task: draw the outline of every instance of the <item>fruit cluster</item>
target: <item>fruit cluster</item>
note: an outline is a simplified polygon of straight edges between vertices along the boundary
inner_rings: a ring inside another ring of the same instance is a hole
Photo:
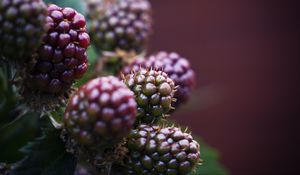
[[[87,50],[90,44],[90,39],[86,25],[85,17],[72,8],[51,4],[47,5],[41,0],[0,0],[0,60],[17,62],[18,80],[16,86],[21,84],[20,93],[24,100],[34,101],[43,109],[42,114],[48,114],[54,110],[47,108],[47,103],[51,103],[53,98],[62,98],[66,99],[64,111],[60,124],[49,116],[55,127],[59,129],[67,151],[77,157],[79,162],[84,162],[94,166],[102,173],[138,175],[139,174],[172,175],[184,175],[193,171],[200,162],[200,147],[188,131],[182,131],[179,127],[169,126],[172,121],[166,121],[167,117],[181,104],[187,101],[192,90],[195,86],[195,74],[187,59],[174,52],[166,52],[162,51],[148,56],[144,55],[151,31],[152,19],[152,10],[149,0],[111,0],[107,1],[95,0],[86,0],[90,22],[90,29],[91,39],[100,56],[105,57],[111,67],[116,66],[111,76],[100,76],[102,69],[96,66],[93,69],[97,77],[89,75],[84,78],[83,85],[76,89],[74,87],[75,80],[81,79],[88,69],[88,59]],[[0,164],[0,174],[9,167],[5,164]],[[84,174],[84,168],[78,168],[76,174]],[[106,55],[108,50],[112,53],[113,58]]]
[[[15,67],[17,80],[16,85],[22,85],[19,92],[23,98],[22,100],[30,107],[34,106],[32,110],[46,112],[45,109],[52,109],[58,106],[56,103],[61,103],[60,99],[65,100],[70,94],[74,81],[82,77],[88,68],[88,60],[86,50],[90,44],[90,38],[87,32],[85,17],[72,8],[63,8],[53,4],[47,5],[41,0],[1,0],[0,3],[0,58],[15,65],[11,67]]]

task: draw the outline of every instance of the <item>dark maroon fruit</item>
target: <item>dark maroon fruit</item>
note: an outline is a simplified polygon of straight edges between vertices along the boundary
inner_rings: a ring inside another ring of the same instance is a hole
[[[125,84],[115,77],[110,76],[108,77],[96,78],[83,85],[72,97],[66,109],[64,119],[65,127],[72,137],[79,143],[83,145],[90,145],[95,146],[99,144],[111,144],[125,136],[129,133],[135,121],[136,113],[136,104],[134,94],[129,90]]]
[[[72,8],[62,8],[55,5],[48,5],[48,11],[49,15],[47,18],[47,23],[49,27],[48,33],[44,37],[43,44],[39,47],[35,65],[31,73],[34,80],[34,88],[40,91],[56,94],[66,92],[71,86],[75,79],[81,78],[88,68],[88,62],[86,50],[89,45],[90,41],[89,35],[87,34],[84,17]]]

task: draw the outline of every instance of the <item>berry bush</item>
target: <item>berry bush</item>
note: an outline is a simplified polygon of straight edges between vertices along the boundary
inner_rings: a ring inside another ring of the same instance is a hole
[[[147,53],[148,42],[152,33],[153,11],[150,0],[87,0],[83,1],[33,0],[0,0],[0,175],[96,175],[100,174],[111,175],[148,175],[226,174],[225,170],[218,162],[218,156],[215,150],[209,147],[197,136],[192,136],[191,131],[175,123],[172,117],[176,110],[187,102],[196,85],[196,76],[188,60],[175,52],[162,51],[155,53]]]

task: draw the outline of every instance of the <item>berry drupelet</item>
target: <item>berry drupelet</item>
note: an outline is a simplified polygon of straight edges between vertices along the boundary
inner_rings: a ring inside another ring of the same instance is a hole
[[[154,68],[161,69],[168,74],[169,77],[174,81],[176,86],[179,86],[175,94],[176,101],[173,105],[177,107],[188,100],[192,89],[194,89],[196,82],[195,74],[193,70],[190,65],[189,61],[185,58],[174,52],[170,52],[170,53],[162,51],[152,55],[145,61],[144,66],[146,67],[150,67]]]
[[[63,93],[67,91],[75,80],[82,77],[87,70],[88,62],[86,50],[90,43],[90,39],[86,29],[86,22],[84,16],[71,8],[62,8],[55,5],[48,5],[48,11],[47,24],[49,27],[48,33],[44,36],[42,45],[39,47],[38,52],[35,57],[36,63],[31,73],[35,88],[40,91],[47,92],[53,94]]]
[[[27,57],[31,55],[39,46],[41,42],[43,34],[45,34],[47,29],[46,27],[47,7],[42,0],[0,0],[0,50],[0,55],[7,57],[7,59],[16,59],[23,60]]]
[[[109,76],[91,80],[80,88],[72,97],[65,111],[64,122],[65,127],[70,134],[70,136],[80,144],[85,145],[96,146],[104,144],[112,144],[119,141],[130,132],[136,117],[136,104],[134,94],[127,88],[125,84],[115,77]]]
[[[91,37],[97,48],[101,49],[99,50],[112,51],[119,49],[129,51],[133,50],[138,53],[142,52],[145,48],[151,31],[152,18],[151,17],[151,6],[148,0],[117,0],[113,3],[111,3],[106,6],[102,5],[102,6],[99,5],[95,7],[95,4],[88,6],[90,7],[91,27]],[[102,11],[104,15],[98,13]]]
[[[149,70],[143,69],[137,72],[134,72],[123,77],[125,84],[134,92],[136,100],[138,106],[137,123],[151,123],[156,122],[163,116],[169,112],[172,107],[171,104],[173,100],[173,96],[176,88],[174,83],[172,79],[170,79],[166,73],[161,71],[153,70]]]
[[[189,173],[197,166],[200,161],[200,146],[193,138],[190,134],[183,132],[178,128],[174,127],[161,128],[157,126],[139,125],[136,129],[132,130],[128,137],[128,147],[129,151],[128,156],[128,169],[127,174],[134,175],[143,174],[147,175],[153,174],[158,175],[162,174],[167,175],[185,175]]]

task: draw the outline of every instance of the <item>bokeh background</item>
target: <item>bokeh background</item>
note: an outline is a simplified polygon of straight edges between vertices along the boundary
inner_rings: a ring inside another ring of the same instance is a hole
[[[211,145],[217,148],[221,154],[221,161],[229,170],[231,174],[296,174],[298,157],[296,144],[299,137],[295,128],[299,126],[300,108],[299,80],[300,38],[299,1],[253,0],[151,0],[154,6],[155,30],[150,46],[151,52],[162,50],[176,51],[190,60],[197,74],[198,86],[190,103],[173,117],[183,125],[189,125],[193,132],[201,136]]]

